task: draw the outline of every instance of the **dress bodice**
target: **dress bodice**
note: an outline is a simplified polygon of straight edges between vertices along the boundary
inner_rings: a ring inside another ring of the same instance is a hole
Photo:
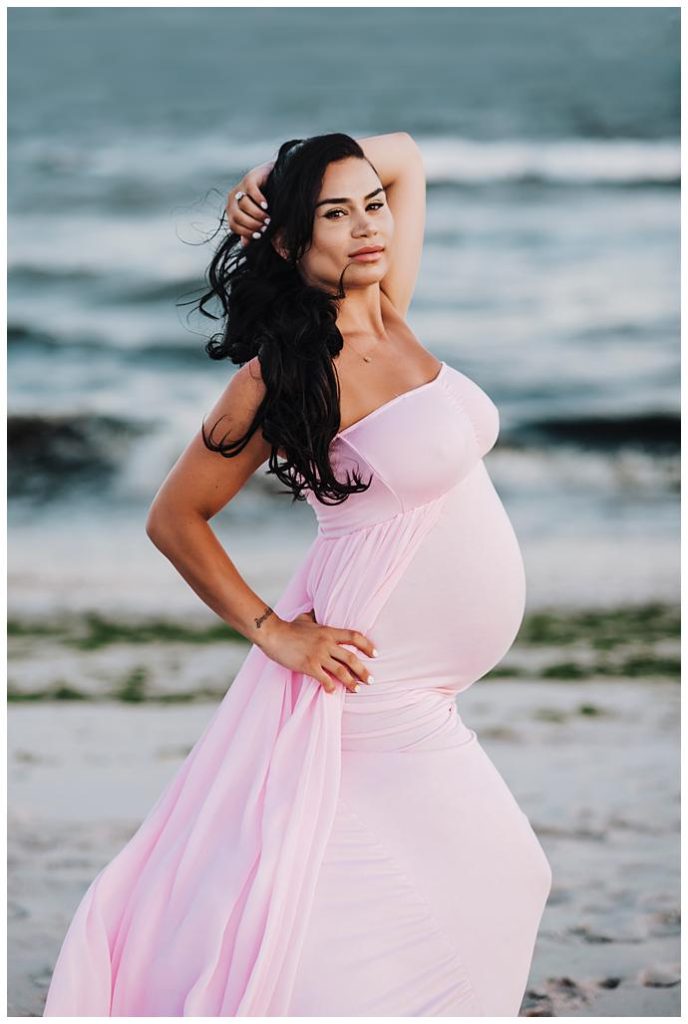
[[[396,396],[336,435],[331,443],[330,458],[335,476],[344,483],[356,469],[364,483],[371,481],[367,491],[351,494],[340,505],[325,505],[309,489],[305,497],[316,513],[320,536],[339,536],[386,520],[434,500],[457,484],[495,444],[499,431],[499,414],[496,405],[475,382],[443,361],[440,370],[432,380]]]

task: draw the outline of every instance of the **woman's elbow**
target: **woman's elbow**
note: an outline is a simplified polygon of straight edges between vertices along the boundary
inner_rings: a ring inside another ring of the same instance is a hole
[[[149,510],[145,525],[145,530],[148,537],[155,546],[161,549],[165,543],[165,538],[170,536],[170,527],[172,519],[170,512],[159,504],[153,503]]]
[[[185,542],[185,536],[191,531],[196,531],[197,524],[207,522],[207,516],[195,507],[186,505],[180,506],[176,503],[156,499],[150,507],[145,526],[146,534],[156,547],[168,555],[173,547]]]

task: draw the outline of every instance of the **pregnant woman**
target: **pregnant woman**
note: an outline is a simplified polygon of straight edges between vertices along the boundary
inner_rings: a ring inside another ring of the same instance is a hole
[[[455,705],[455,698],[498,663],[516,638],[525,607],[524,567],[515,534],[482,460],[499,436],[498,409],[477,383],[424,348],[405,323],[421,255],[425,216],[425,182],[420,149],[406,132],[359,139],[336,133],[283,144],[275,161],[250,171],[227,201],[230,227],[209,268],[209,293],[223,306],[223,330],[208,342],[208,354],[241,364],[204,424],[156,494],[146,527],[151,538],[206,603],[253,645],[213,718],[134,835],[93,880],[76,910],[55,967],[43,1015],[158,1016],[518,1016],[552,876],[550,865],[526,816]],[[316,512],[318,533],[273,609],[248,588],[208,524],[268,458],[270,471]]]

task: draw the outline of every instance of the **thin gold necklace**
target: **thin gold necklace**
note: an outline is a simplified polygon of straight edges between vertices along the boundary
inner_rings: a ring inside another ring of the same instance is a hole
[[[372,355],[365,355],[361,353],[357,350],[355,346],[354,347],[350,341],[347,344],[352,347],[356,354],[360,356],[364,361],[368,363],[372,361]]]

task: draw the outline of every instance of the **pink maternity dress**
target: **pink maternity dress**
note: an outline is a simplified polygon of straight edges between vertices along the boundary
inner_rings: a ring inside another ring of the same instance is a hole
[[[318,520],[317,535],[274,608],[286,620],[313,608],[318,623],[363,631],[379,649],[377,659],[355,651],[374,673],[375,683],[350,694],[340,682],[330,695],[312,677],[286,669],[253,645],[215,714],[132,838],[93,880],[77,908],[59,953],[44,1010],[45,1016],[517,1016],[528,978],[537,933],[552,881],[550,864],[526,816],[475,735],[460,718],[454,699],[500,661],[517,636],[525,606],[524,567],[513,528],[482,460],[499,436],[499,412],[482,388],[443,361],[435,378],[394,398],[335,436],[330,454],[339,479],[356,466],[371,487],[338,505],[326,506],[307,493]]]

